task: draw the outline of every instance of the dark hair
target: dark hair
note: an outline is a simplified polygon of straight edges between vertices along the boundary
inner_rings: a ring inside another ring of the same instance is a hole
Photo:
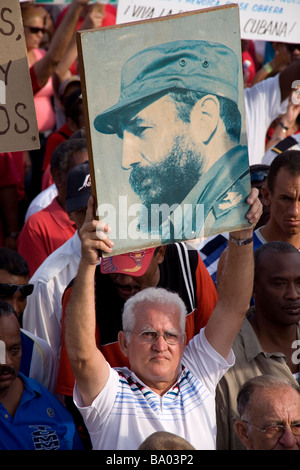
[[[81,128],[75,131],[69,138],[71,139],[78,138],[82,138],[86,139],[86,131],[84,127],[82,128]]]
[[[53,152],[51,156],[51,161],[50,163],[51,169],[56,169],[60,171],[66,175],[69,170],[72,163],[73,155],[76,152],[82,152],[87,151],[87,146],[86,139],[82,138],[74,138],[72,139],[68,139],[58,145]]]
[[[269,165],[261,164],[250,165],[250,172],[251,182],[252,184],[257,183],[259,183],[266,180],[268,175],[269,169]]]
[[[227,98],[215,95],[219,101],[220,107],[220,116],[223,121],[228,134],[232,140],[239,142],[241,129],[241,115],[237,105],[232,101]],[[193,108],[197,101],[209,93],[199,92],[188,90],[178,90],[178,89],[169,93],[171,97],[174,101],[180,118],[186,123],[190,122],[190,116]]]
[[[262,244],[259,248],[254,251],[255,272],[254,274],[255,280],[260,272],[260,263],[264,255],[270,253],[280,253],[278,254],[296,253],[300,257],[300,253],[296,247],[287,242],[283,241],[273,241],[266,243]]]
[[[2,300],[0,300],[0,318],[6,316],[8,316],[12,314],[16,316],[17,317],[16,313],[14,309],[9,303]]]
[[[30,276],[30,273],[28,265],[26,261],[20,254],[13,250],[9,248],[4,247],[0,247],[0,268],[14,275],[28,277]]]
[[[240,389],[237,398],[237,409],[240,417],[242,417],[247,410],[251,407],[252,403],[252,398],[255,391],[259,389],[262,390],[268,390],[276,388],[286,387],[290,387],[296,391],[300,394],[300,387],[297,385],[281,377],[275,377],[267,374],[265,375],[257,376],[250,379],[245,382]]]
[[[65,116],[71,118],[76,124],[79,128],[79,117],[82,113],[83,112],[82,107],[82,94],[81,89],[77,89],[68,95],[67,96],[64,100]]]
[[[275,181],[278,173],[281,168],[285,168],[292,176],[300,176],[300,150],[288,150],[283,152],[274,158],[270,165],[268,174],[267,183],[269,189],[272,194],[275,186]]]

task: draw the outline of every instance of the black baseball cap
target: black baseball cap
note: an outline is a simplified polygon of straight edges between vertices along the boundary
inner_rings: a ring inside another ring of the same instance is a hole
[[[92,193],[91,190],[91,182],[89,166],[89,161],[84,162],[84,163],[77,165],[70,170],[67,176],[67,187],[66,204],[66,208],[67,212],[72,212],[80,209],[87,206],[90,197]]]

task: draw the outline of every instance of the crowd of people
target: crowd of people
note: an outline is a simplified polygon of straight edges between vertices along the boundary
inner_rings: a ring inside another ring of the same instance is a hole
[[[300,102],[295,100],[293,83],[300,78],[300,44],[266,43],[242,40],[241,49],[244,77],[245,107],[251,187],[247,200],[245,228],[212,236],[191,246],[182,241],[114,256],[109,226],[94,218],[95,206],[92,190],[75,31],[109,26],[116,23],[116,6],[73,0],[70,5],[47,6],[28,1],[20,2],[41,147],[37,151],[0,153],[0,450],[183,450],[300,450]],[[112,256],[102,258],[101,252]]]

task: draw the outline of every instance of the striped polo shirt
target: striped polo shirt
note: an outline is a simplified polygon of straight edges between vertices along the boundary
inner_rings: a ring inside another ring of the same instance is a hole
[[[232,351],[226,361],[208,344],[203,329],[187,345],[182,361],[182,367],[177,381],[164,395],[160,396],[140,381],[136,375],[126,368],[110,368],[110,376],[104,388],[95,399],[91,406],[83,408],[79,391],[75,384],[74,400],[83,417],[91,438],[93,449],[98,450],[136,450],[143,440],[155,431],[167,431],[183,437],[197,449],[215,449],[216,433],[215,398],[215,389],[218,382],[235,360]]]

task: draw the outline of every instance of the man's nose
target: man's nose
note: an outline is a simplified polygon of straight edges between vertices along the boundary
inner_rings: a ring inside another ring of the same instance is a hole
[[[12,367],[14,363],[13,364],[13,360],[11,355],[7,350],[6,352],[5,365],[8,366]]]
[[[156,341],[154,342],[153,346],[155,350],[160,351],[164,351],[168,349],[168,345],[166,341],[163,336],[164,335],[159,335]]]
[[[283,434],[279,440],[280,444],[286,449],[292,449],[295,447],[297,438],[293,433],[290,427],[286,426]]]
[[[25,308],[26,304],[26,300],[21,301],[17,296],[16,293],[15,295],[11,297],[8,301],[8,302],[14,309],[18,317],[19,317]]]
[[[297,217],[299,213],[300,206],[300,202],[297,200],[293,200],[291,203],[289,210],[289,215],[292,216]]]
[[[132,168],[133,165],[141,162],[142,158],[139,149],[139,143],[137,138],[131,133],[127,131],[123,131],[123,139],[122,162],[122,168],[127,170]]]
[[[133,280],[132,276],[126,274],[116,273],[111,275],[113,276],[112,277],[115,283],[116,283],[119,285],[126,286],[124,285],[129,285],[131,284]]]
[[[286,292],[286,297],[290,298],[291,299],[299,299],[300,297],[300,289],[297,283],[292,282],[288,284]]]

